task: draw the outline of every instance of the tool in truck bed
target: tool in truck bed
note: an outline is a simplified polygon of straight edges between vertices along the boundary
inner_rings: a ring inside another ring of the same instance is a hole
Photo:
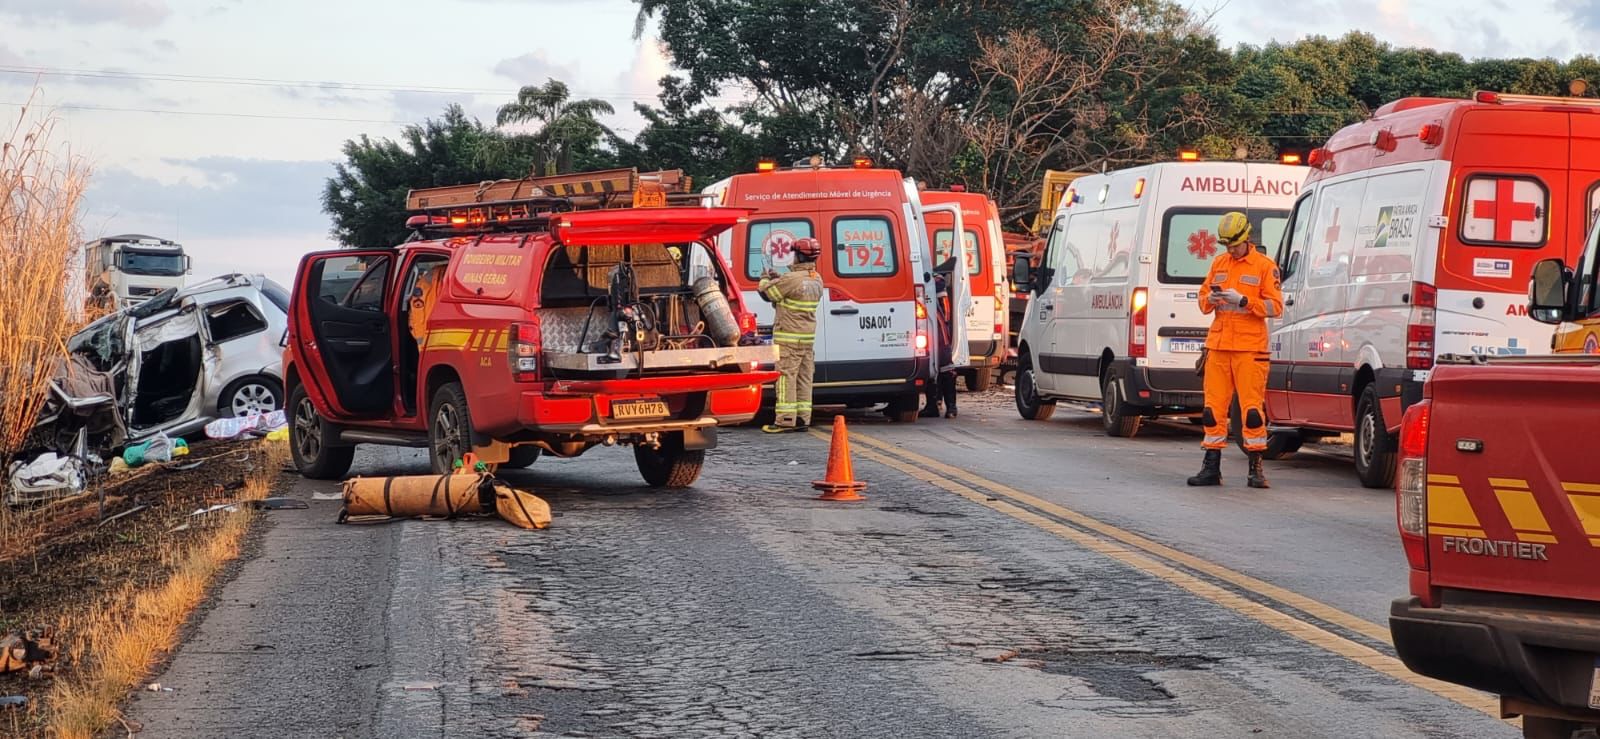
[[[720,426],[748,421],[759,407],[761,386],[776,376],[757,368],[774,363],[777,350],[761,337],[712,239],[748,216],[744,209],[703,206],[680,171],[640,173],[627,169],[415,190],[408,197],[414,236],[395,248],[331,251],[308,255],[301,263],[285,362],[296,464],[307,477],[343,476],[358,443],[428,447],[435,472],[446,473],[466,454],[507,467],[526,467],[544,453],[573,458],[596,445],[631,444],[644,480],[655,486],[686,486],[694,481]],[[353,272],[361,277],[330,286],[326,276]]]

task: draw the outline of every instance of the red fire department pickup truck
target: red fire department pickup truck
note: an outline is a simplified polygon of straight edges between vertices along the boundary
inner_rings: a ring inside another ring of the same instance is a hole
[[[1600,727],[1600,464],[1593,456],[1593,440],[1600,437],[1600,355],[1567,354],[1550,356],[1442,357],[1423,389],[1423,399],[1408,409],[1402,423],[1397,498],[1399,527],[1410,568],[1410,597],[1395,601],[1391,610],[1391,633],[1399,657],[1417,673],[1499,694],[1505,716],[1523,715],[1525,736],[1569,738],[1578,730]],[[1545,260],[1534,267],[1529,314],[1544,322],[1584,321],[1597,314],[1595,248],[1575,276],[1557,260]]]
[[[486,463],[523,468],[543,453],[572,458],[597,445],[632,444],[642,477],[652,486],[682,487],[694,482],[719,425],[747,422],[758,412],[762,386],[777,376],[756,368],[776,362],[776,348],[755,336],[755,324],[711,239],[748,215],[741,208],[667,207],[668,200],[698,201],[675,171],[642,175],[628,169],[604,172],[413,191],[408,200],[414,237],[395,248],[328,251],[307,255],[299,265],[284,361],[293,457],[303,476],[325,479],[346,475],[357,444],[384,444],[428,448],[434,472],[447,473],[470,452]]]

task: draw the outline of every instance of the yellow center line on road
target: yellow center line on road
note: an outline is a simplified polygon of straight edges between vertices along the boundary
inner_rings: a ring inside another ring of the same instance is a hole
[[[1181,565],[1341,627],[1389,643],[1387,630],[1314,600],[1195,557],[1015,489],[890,444],[857,431],[851,437],[872,448],[855,450],[863,457],[1028,524],[1162,580],[1213,603],[1250,618],[1269,627],[1367,667],[1379,673],[1497,718],[1501,717],[1499,700],[1487,694],[1418,675],[1392,656],[1203,579],[1173,565]],[[1050,514],[1095,533],[1089,533],[1023,507],[1020,503]],[[991,495],[957,481],[965,480],[996,494]],[[825,441],[829,437],[813,429],[812,436]]]

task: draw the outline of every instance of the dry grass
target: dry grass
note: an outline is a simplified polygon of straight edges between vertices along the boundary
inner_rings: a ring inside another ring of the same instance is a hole
[[[143,684],[150,672],[176,644],[183,623],[204,598],[211,581],[239,552],[240,543],[253,518],[253,512],[245,506],[237,514],[228,515],[194,544],[166,555],[172,575],[158,586],[140,591],[125,587],[90,612],[63,619],[56,631],[64,636],[65,659],[83,667],[55,684],[47,701],[51,733],[64,739],[95,737],[120,719],[119,706],[131,691]],[[245,484],[241,499],[258,500],[270,494],[272,482],[288,458],[287,444],[265,442],[267,453]]]
[[[45,400],[45,382],[66,353],[65,342],[77,325],[79,311],[72,298],[76,293],[67,280],[83,242],[77,214],[89,175],[85,163],[52,143],[55,118],[37,115],[25,106],[0,145],[0,277],[0,325],[6,328],[0,332],[0,464],[19,450]]]

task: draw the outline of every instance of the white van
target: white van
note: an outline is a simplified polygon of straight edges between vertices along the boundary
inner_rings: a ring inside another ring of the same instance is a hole
[[[1220,216],[1229,211],[1245,211],[1253,226],[1253,240],[1270,250],[1277,245],[1308,170],[1303,167],[1274,163],[1185,161],[1150,165],[1082,177],[1074,181],[1058,208],[1038,275],[1019,259],[1014,278],[1031,292],[1018,346],[1017,409],[1025,419],[1048,419],[1057,400],[1098,401],[1102,406],[1105,431],[1112,436],[1132,436],[1145,416],[1199,413],[1203,408],[1203,387],[1194,369],[1211,323],[1198,306],[1198,290],[1212,260],[1226,250],[1215,235]]]
[[[815,404],[863,407],[883,402],[887,416],[901,422],[915,422],[925,389],[937,373],[938,333],[933,330],[933,266],[925,215],[931,212],[949,213],[961,231],[966,225],[959,204],[922,205],[914,181],[893,170],[875,168],[863,159],[851,167],[805,166],[783,169],[764,161],[755,173],[737,174],[704,190],[717,204],[753,210],[746,221],[718,236],[717,243],[763,333],[770,332],[775,312],[755,291],[762,274],[768,270],[783,272],[793,263],[792,243],[799,238],[815,238],[823,245],[817,267],[827,289],[818,307],[813,394]],[[967,315],[972,305],[969,273],[955,270],[953,291],[959,315]],[[957,367],[970,363],[965,321],[956,321],[952,355]]]

